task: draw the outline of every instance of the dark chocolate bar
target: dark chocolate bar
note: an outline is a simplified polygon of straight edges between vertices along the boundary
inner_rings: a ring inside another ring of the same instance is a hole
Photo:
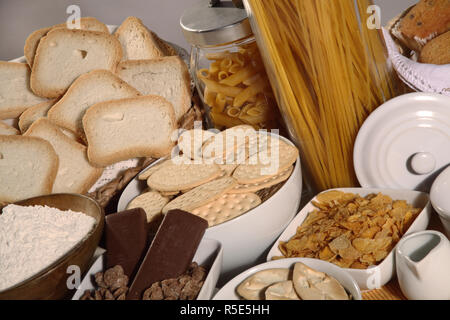
[[[105,220],[106,224],[105,236],[106,244],[106,270],[120,264],[124,270],[124,272],[131,280],[136,273],[148,247],[148,225],[145,211],[139,208],[124,211],[106,216]]]
[[[192,261],[202,238],[208,226],[208,222],[197,216],[181,210],[171,210],[166,214],[144,259],[132,283],[126,299],[133,300],[138,300],[142,299],[144,291],[154,283],[162,280],[176,278],[186,272]]]

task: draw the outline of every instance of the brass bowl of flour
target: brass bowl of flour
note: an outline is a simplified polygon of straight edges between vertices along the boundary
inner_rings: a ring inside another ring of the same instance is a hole
[[[96,223],[93,229],[86,238],[65,255],[57,261],[31,278],[20,283],[11,288],[0,292],[0,300],[42,300],[40,299],[52,300],[68,298],[75,290],[70,290],[67,283],[74,284],[73,280],[75,273],[68,267],[73,266],[78,266],[80,271],[79,277],[81,282],[82,277],[87,270],[96,249],[100,241],[104,224],[104,212],[97,202],[88,197],[77,194],[51,194],[53,195],[40,196],[17,202],[15,204],[24,206],[39,205],[44,205],[62,210],[70,210],[84,213],[94,218]]]

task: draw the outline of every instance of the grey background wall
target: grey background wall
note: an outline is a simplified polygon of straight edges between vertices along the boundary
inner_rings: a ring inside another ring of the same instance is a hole
[[[9,60],[23,55],[23,45],[27,36],[36,29],[63,22],[67,19],[66,8],[72,3],[80,6],[82,16],[93,16],[107,24],[120,24],[125,17],[132,15],[141,18],[147,26],[159,34],[162,38],[188,48],[179,27],[179,18],[184,10],[199,0],[0,0],[0,60]],[[396,15],[403,9],[413,4],[419,0],[374,0],[382,8],[382,18],[383,24]]]

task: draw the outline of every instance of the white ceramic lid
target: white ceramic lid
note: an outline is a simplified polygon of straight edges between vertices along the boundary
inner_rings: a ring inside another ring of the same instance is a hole
[[[439,94],[417,93],[412,93],[395,98],[387,102],[375,110],[367,119],[359,131],[354,148],[354,162],[355,170],[358,180],[362,187],[375,188],[411,189],[428,192],[434,179],[450,162],[450,98]]]

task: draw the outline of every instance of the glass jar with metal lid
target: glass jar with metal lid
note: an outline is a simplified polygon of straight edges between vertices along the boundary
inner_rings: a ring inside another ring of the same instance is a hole
[[[244,124],[252,125],[256,129],[271,129],[279,127],[279,113],[263,63],[245,10],[235,7],[231,1],[212,1],[204,0],[186,10],[181,18],[180,23],[185,37],[192,47],[190,63],[191,73],[200,96],[205,106],[208,121],[210,126],[222,129]]]

